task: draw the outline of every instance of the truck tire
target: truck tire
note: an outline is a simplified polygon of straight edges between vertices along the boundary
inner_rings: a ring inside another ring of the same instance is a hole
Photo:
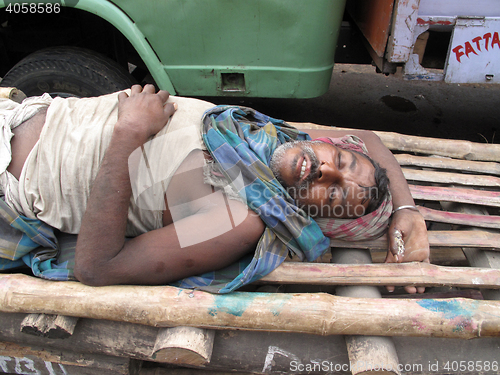
[[[114,61],[104,56],[89,50],[71,47],[54,47],[35,52],[27,56],[12,68],[1,81],[0,86],[18,88],[28,96],[36,96],[48,92],[51,96],[70,97],[84,97],[97,96],[129,88],[135,83],[133,77]]]

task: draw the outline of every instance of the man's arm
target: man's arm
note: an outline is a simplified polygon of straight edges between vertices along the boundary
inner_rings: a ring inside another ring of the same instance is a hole
[[[403,209],[394,213],[391,222],[389,229],[389,247],[386,259],[386,263],[420,261],[429,262],[429,256],[430,252],[425,221],[419,212],[407,209]],[[378,136],[371,131],[359,130],[311,129],[306,130],[313,139],[327,136],[336,138],[351,134],[359,137],[364,141],[371,157],[383,167],[387,170],[387,174],[390,180],[390,189],[392,196],[394,208],[409,205],[414,206],[415,204],[408,186],[407,182],[397,161],[394,157],[390,150],[385,147]],[[401,232],[405,243],[405,252],[403,257],[397,257],[397,248],[395,234],[396,229]],[[412,294],[416,291],[423,292],[424,288],[407,287],[406,290]],[[392,286],[389,290],[393,290]]]
[[[75,258],[75,275],[78,280],[91,285],[130,284],[164,284],[186,277],[222,268],[233,263],[246,253],[254,249],[264,229],[263,223],[258,216],[250,214],[246,206],[238,202],[223,204],[207,204],[207,208],[164,227],[125,241],[125,234],[131,191],[128,162],[131,153],[164,127],[174,112],[174,107],[166,102],[169,96],[167,92],[161,91],[156,94],[153,86],[149,85],[143,89],[139,86],[132,87],[130,97],[124,93],[119,95],[119,116],[109,145],[93,185],[78,237]],[[217,237],[211,238],[223,218],[227,217],[229,204],[233,214],[244,218],[241,224]],[[178,232],[192,233],[191,245],[183,247],[179,240]],[[190,183],[211,190],[208,185],[203,185],[203,174],[190,175]],[[183,183],[184,192],[189,184]]]
[[[118,98],[119,102],[118,121],[115,125],[110,143],[102,162],[100,169],[93,184],[77,241],[75,259],[75,276],[79,279],[90,279],[89,275],[93,270],[87,267],[98,259],[104,262],[111,260],[122,250],[125,242],[125,234],[128,208],[131,195],[131,188],[128,167],[128,159],[133,151],[144,144],[148,138],[156,133],[164,127],[175,110],[172,105],[165,105],[169,96],[168,92],[161,91],[156,94],[153,86],[146,86],[143,91],[141,86],[132,86],[130,97],[125,93],[120,93]]]

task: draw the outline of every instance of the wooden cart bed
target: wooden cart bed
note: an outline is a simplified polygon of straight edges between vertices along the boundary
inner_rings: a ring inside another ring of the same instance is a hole
[[[383,263],[387,246],[385,237],[375,241],[352,243],[332,240],[332,252],[315,263],[287,262],[255,285],[228,295],[216,295],[171,287],[118,286],[95,288],[72,282],[51,282],[19,274],[0,274],[0,372],[24,374],[135,374],[276,373],[361,374],[368,373],[405,374],[500,374],[500,368],[500,244],[500,145],[476,144],[465,141],[442,140],[378,132],[382,140],[396,155],[411,186],[412,193],[428,224],[432,265],[416,263],[397,265]],[[409,284],[427,286],[427,292],[418,296],[401,293],[402,286]],[[384,285],[400,286],[391,295],[385,291]],[[304,129],[316,127],[312,124],[293,124]]]

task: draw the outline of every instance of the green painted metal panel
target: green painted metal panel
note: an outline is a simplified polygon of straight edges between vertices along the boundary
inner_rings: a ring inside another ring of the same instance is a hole
[[[331,77],[338,34],[344,10],[345,0],[139,0],[37,0],[41,3],[57,3],[93,13],[108,21],[126,36],[143,59],[159,87],[179,95],[190,96],[236,96],[302,98],[319,96],[328,90]],[[9,3],[18,3],[22,0],[0,0],[0,8]]]
[[[312,97],[320,95],[328,89],[334,61],[334,55],[338,33],[344,10],[345,0],[155,0],[113,0],[133,21],[152,46],[168,74],[178,95],[228,95],[270,97]],[[236,86],[223,83],[225,79],[240,81]]]

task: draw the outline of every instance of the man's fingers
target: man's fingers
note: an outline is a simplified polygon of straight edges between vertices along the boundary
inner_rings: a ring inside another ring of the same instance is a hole
[[[142,92],[149,93],[150,93],[154,94],[156,91],[156,89],[154,85],[150,84],[146,84],[143,89]]]
[[[118,95],[118,100],[119,102],[124,100],[128,98],[129,97],[127,93],[125,92],[120,92]]]
[[[137,84],[131,87],[131,95],[135,95],[145,92],[143,93],[147,93],[154,94],[156,90],[155,86],[151,84],[146,84],[143,88],[141,85]]]
[[[401,263],[403,260],[403,256],[398,256],[397,252],[394,252],[392,247],[390,246],[387,252],[387,254],[384,262],[387,263]]]
[[[414,294],[418,293],[421,294],[425,292],[425,287],[406,286],[404,288],[407,293],[410,294]],[[393,286],[386,286],[386,290],[390,293],[393,293],[395,289],[395,287]]]
[[[131,95],[138,94],[142,92],[142,86],[140,85],[133,85],[131,88]]]
[[[131,87],[131,95],[143,93],[151,94],[155,94],[156,90],[155,86],[151,84],[147,84],[143,87],[140,85],[136,84]],[[163,90],[159,90],[157,94],[162,100],[164,104],[168,99],[170,95],[168,91]]]
[[[392,255],[394,259],[394,262],[399,263],[403,261],[405,249],[405,245],[402,236],[402,232],[397,229],[393,229],[388,232],[389,247],[389,251]]]
[[[394,257],[394,256],[390,250],[388,250],[386,257],[384,262],[387,263],[397,263]]]
[[[416,294],[417,290],[418,289],[414,286],[405,286],[404,288],[407,293],[410,294]]]
[[[161,99],[164,102],[162,103],[166,103],[168,99],[170,96],[169,92],[164,90],[159,90],[157,94]]]
[[[406,286],[405,289],[406,292],[410,294],[414,294],[418,293],[421,294],[425,292],[425,287],[424,287]]]
[[[166,116],[171,117],[176,111],[178,107],[177,103],[166,103],[164,107],[164,112]]]

